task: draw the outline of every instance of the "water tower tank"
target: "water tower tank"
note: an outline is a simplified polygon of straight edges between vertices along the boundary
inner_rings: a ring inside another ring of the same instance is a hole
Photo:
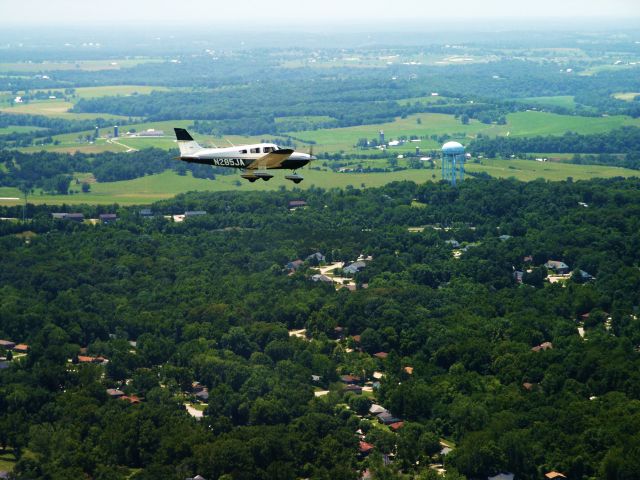
[[[446,143],[442,147],[442,179],[448,181],[454,186],[456,185],[458,180],[461,181],[464,179],[464,173],[465,151],[464,146],[457,142],[451,141]]]

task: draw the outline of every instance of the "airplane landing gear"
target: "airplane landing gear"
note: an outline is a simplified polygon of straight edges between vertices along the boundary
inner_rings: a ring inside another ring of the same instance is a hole
[[[298,184],[305,178],[300,175],[296,173],[295,174],[295,170],[294,173],[289,175],[286,175],[285,178],[286,179],[291,181],[295,183],[296,184]]]

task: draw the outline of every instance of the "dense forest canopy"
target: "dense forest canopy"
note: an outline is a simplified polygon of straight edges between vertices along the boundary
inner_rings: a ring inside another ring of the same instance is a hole
[[[446,459],[447,478],[483,478],[505,470],[530,480],[554,469],[572,478],[632,479],[639,470],[640,328],[637,317],[640,300],[640,182],[634,178],[562,183],[470,180],[455,189],[445,184],[394,183],[380,189],[261,193],[188,194],[152,205],[155,214],[202,210],[208,213],[177,223],[161,217],[140,217],[138,209],[120,208],[116,224],[92,225],[51,219],[51,207],[29,206],[29,223],[1,222],[0,337],[29,345],[29,351],[0,372],[0,443],[17,454],[17,478],[182,479],[199,473],[206,478],[356,478],[367,467],[379,478],[399,478],[400,472],[430,478],[427,467],[441,437],[456,445]],[[310,280],[316,261],[308,260],[291,275],[286,264],[321,251],[325,263],[372,257],[354,278],[355,291]],[[370,397],[344,393],[339,376],[349,374],[371,380],[375,370],[383,373]],[[360,416],[374,400],[406,423],[398,433]],[[183,407],[196,380],[209,390],[203,420],[192,419]],[[572,272],[560,284],[545,281],[547,260],[564,261]],[[142,401],[133,403],[108,398],[109,387]],[[356,429],[375,450],[363,459]],[[308,207],[290,211],[289,201],[302,198]],[[108,358],[104,365],[80,361],[86,356]],[[0,217],[18,216],[18,208],[3,208]],[[288,330],[306,329],[306,339],[288,334]],[[81,209],[88,218],[100,212],[88,206]],[[344,340],[336,339],[337,326],[343,328]],[[322,388],[331,392],[319,398],[313,394]],[[514,271],[524,272],[520,284]]]

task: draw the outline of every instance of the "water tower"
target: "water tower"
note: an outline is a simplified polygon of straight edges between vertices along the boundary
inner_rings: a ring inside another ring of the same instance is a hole
[[[451,183],[451,185],[456,186],[457,182],[464,180],[464,173],[465,151],[464,147],[459,142],[447,142],[442,147],[442,179]]]

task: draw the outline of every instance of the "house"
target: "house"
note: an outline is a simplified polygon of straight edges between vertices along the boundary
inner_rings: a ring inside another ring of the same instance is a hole
[[[101,214],[99,215],[99,219],[102,223],[107,224],[115,222],[117,219],[117,214],[107,213],[105,214]]]
[[[28,353],[29,347],[27,344],[17,344],[13,349],[15,352],[20,353]]]
[[[135,395],[127,396],[125,395],[118,398],[121,400],[127,401],[131,404],[139,404],[141,401],[139,397]]]
[[[195,397],[202,402],[207,402],[209,397],[208,389],[205,388],[199,392],[195,394]]]
[[[289,209],[293,209],[307,206],[307,202],[303,200],[292,200],[288,202],[288,205]]]
[[[509,235],[504,234],[497,237],[502,241],[506,241],[512,238],[514,238],[513,237]]]
[[[346,384],[355,384],[359,383],[361,379],[357,376],[347,375],[342,375],[341,378],[341,382],[345,383]]]
[[[200,210],[197,210],[193,211],[185,211],[184,216],[186,218],[187,218],[206,215],[208,213],[205,211]]]
[[[349,393],[350,392],[355,394],[358,395],[362,394],[362,387],[357,385],[351,384],[349,384],[344,387],[344,391],[345,393]]]
[[[16,345],[14,342],[7,340],[0,340],[0,348],[3,348],[7,350],[12,350],[15,346]]]
[[[314,382],[320,382],[321,380],[321,376],[312,374],[311,376],[311,380]]]
[[[367,455],[375,448],[374,445],[364,441],[360,441],[359,444],[359,450],[360,454],[365,455]]]
[[[333,331],[333,338],[339,340],[344,338],[344,331],[343,327],[340,326],[336,326]]]
[[[361,336],[359,335],[353,335],[352,338],[354,342],[359,344],[361,341]]]
[[[124,396],[125,394],[121,390],[117,389],[111,389],[111,388],[106,390],[107,395],[108,395],[112,398],[120,398]]]
[[[377,415],[376,416],[379,422],[384,423],[382,424],[388,425],[402,421],[400,418],[394,417],[391,413],[387,411],[388,412],[383,412]]]
[[[199,383],[201,382],[193,381],[191,387],[191,392],[195,394],[196,393],[198,393],[205,389],[205,388],[206,387]]]
[[[553,346],[551,342],[544,342],[540,344],[540,345],[532,347],[531,350],[531,351],[536,352],[542,351],[550,349],[553,349]]]
[[[552,260],[548,260],[544,265],[546,268],[552,270],[556,273],[560,274],[564,274],[569,273],[570,269],[568,265],[561,261]]]
[[[523,282],[523,277],[524,273],[525,272],[516,270],[516,271],[513,272],[513,277],[515,281],[519,284],[522,284]]]
[[[373,415],[376,415],[382,413],[388,412],[388,410],[380,405],[376,404],[372,404],[369,409],[369,413]]]
[[[555,471],[551,471],[545,474],[545,478],[551,480],[558,479],[562,479],[567,478],[565,475],[559,472]]]
[[[52,218],[55,220],[70,220],[80,222],[84,221],[84,215],[81,213],[52,213]]]
[[[579,270],[579,274],[580,274],[582,280],[586,282],[590,281],[595,280],[595,277],[583,270]]]
[[[395,432],[396,431],[397,431],[404,427],[404,422],[402,421],[398,421],[400,422],[396,422],[389,424],[390,429]]]
[[[533,389],[534,384],[533,384],[529,382],[524,382],[522,385],[522,386],[525,390],[530,391]]]
[[[69,213],[65,215],[65,220],[69,220],[79,222],[83,222],[84,220],[84,215],[81,213]]]
[[[144,209],[139,210],[139,215],[142,217],[151,217],[153,216],[153,212],[152,210],[148,208],[144,208]]]
[[[500,473],[496,475],[491,477],[487,477],[487,480],[514,480],[515,475],[512,473],[508,472],[506,473]]]
[[[452,248],[458,248],[460,247],[460,243],[457,240],[453,239],[449,239],[451,240],[446,240],[445,243],[449,245]]]
[[[321,252],[317,252],[313,254],[312,254],[307,257],[306,257],[305,261],[309,261],[313,262],[315,261],[319,262],[323,262],[327,259],[326,258]]]
[[[378,352],[374,354],[374,358],[375,357],[379,359],[383,360],[387,358],[388,354],[387,352]]]
[[[530,255],[526,255],[528,256],[523,257],[523,262],[528,263],[534,262],[533,261],[533,257]]]
[[[205,478],[200,475],[196,475],[195,477],[189,477],[184,480],[206,480]]]
[[[321,274],[314,274],[311,278],[314,282],[333,283],[333,280],[329,277],[325,275]]]
[[[287,263],[285,266],[285,268],[291,271],[294,271],[301,267],[304,263],[302,260],[298,259]]]
[[[404,370],[407,374],[412,375],[415,367],[407,366],[403,368],[405,369]]]
[[[366,263],[363,261],[356,261],[343,269],[343,271],[347,274],[354,274],[358,272],[366,267]]]
[[[94,359],[94,357],[81,355],[78,355],[77,359],[78,361],[78,363],[93,363]]]
[[[440,443],[441,448],[442,447],[439,453],[444,456],[448,455],[453,449],[445,444],[444,445],[441,441]]]

